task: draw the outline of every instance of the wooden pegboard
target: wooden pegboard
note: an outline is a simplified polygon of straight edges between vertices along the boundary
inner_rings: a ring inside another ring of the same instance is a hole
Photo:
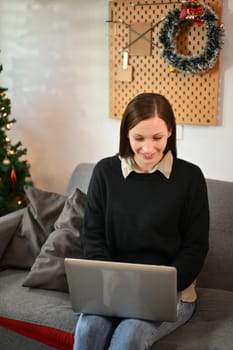
[[[129,49],[129,58],[128,62],[129,66],[132,70],[132,81],[126,79],[122,82],[119,78],[119,69],[121,70],[123,62],[123,54],[120,50],[125,47],[130,43],[130,28],[125,24],[150,23],[152,26],[161,20],[169,10],[182,6],[175,1],[166,1],[140,0],[135,2],[127,0],[119,0],[117,1],[109,1],[109,18],[108,20],[109,30],[109,113],[111,118],[121,118],[124,110],[128,102],[137,94],[143,92],[155,92],[160,93],[167,97],[172,104],[176,118],[177,124],[213,125],[217,125],[218,119],[219,72],[219,58],[213,68],[204,73],[198,74],[186,74],[179,72],[170,72],[167,62],[160,56],[161,49],[157,46],[158,42],[157,36],[162,24],[155,26],[151,32],[153,43],[150,54],[142,55],[131,55]],[[191,26],[179,34],[179,39],[177,43],[177,50],[185,55],[192,55],[199,54],[202,50],[205,44],[205,30],[204,26],[200,28],[196,26]],[[222,0],[216,0],[204,1],[202,3],[210,6],[221,20],[222,8]],[[140,4],[132,7],[132,3]],[[156,3],[166,2],[166,4],[156,4]],[[124,22],[119,23],[119,19]]]

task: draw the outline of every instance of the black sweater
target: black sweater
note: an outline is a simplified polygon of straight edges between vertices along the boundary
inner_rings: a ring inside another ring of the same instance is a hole
[[[83,236],[84,253],[87,259],[107,260],[138,263],[168,265],[176,267],[178,275],[178,290],[183,290],[191,284],[200,272],[208,250],[209,213],[206,184],[202,172],[197,166],[183,160],[174,158],[170,179],[168,179],[159,171],[149,174],[132,172],[125,180],[121,171],[121,162],[117,155],[102,160],[96,165],[90,182],[85,213]]]

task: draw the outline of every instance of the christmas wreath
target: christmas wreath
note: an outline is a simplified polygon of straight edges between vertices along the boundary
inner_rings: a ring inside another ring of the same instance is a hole
[[[172,10],[167,13],[164,24],[159,32],[158,37],[159,41],[163,46],[161,54],[173,69],[186,73],[201,73],[213,67],[218,57],[219,51],[222,47],[223,43],[223,36],[224,34],[223,25],[218,23],[218,17],[207,5],[199,4],[195,1],[190,1],[183,4],[181,8]],[[195,24],[199,27],[204,25],[206,30],[206,40],[204,49],[200,54],[192,56],[186,56],[177,52],[176,41],[180,28],[187,23]]]

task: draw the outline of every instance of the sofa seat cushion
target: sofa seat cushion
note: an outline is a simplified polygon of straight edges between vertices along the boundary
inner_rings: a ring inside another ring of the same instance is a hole
[[[0,326],[14,330],[22,334],[44,342],[45,344],[52,345],[51,341],[61,344],[68,345],[64,349],[72,349],[73,338],[73,334],[77,320],[77,316],[73,313],[69,297],[69,294],[57,291],[53,291],[23,287],[22,285],[29,271],[9,269],[0,272],[1,283],[0,288]],[[56,349],[62,349],[61,346]]]
[[[153,345],[152,350],[220,350],[227,350],[232,349],[233,339],[233,292],[229,291],[203,288],[198,288],[198,298],[196,310],[190,321],[185,325],[159,341]]]
[[[70,302],[69,297],[67,293],[23,287],[22,284],[28,271],[18,270],[6,270],[0,272],[1,283],[0,288],[1,297],[0,299],[0,326],[5,326],[1,323],[6,319],[22,321],[36,326],[40,325],[44,327],[38,329],[42,332],[40,341],[50,345],[45,339],[50,329],[52,330],[51,337],[61,344],[56,349],[72,349],[73,335],[78,316],[73,313]],[[233,292],[221,290],[211,289],[199,288],[197,306],[195,313],[190,321],[185,325],[159,341],[153,345],[152,350],[222,350],[227,350],[231,349],[233,342]],[[28,328],[28,337],[32,337],[30,327]],[[62,342],[69,342],[62,348]],[[33,338],[38,340],[38,334],[36,334],[37,338]],[[61,331],[59,340],[59,330]]]
[[[4,328],[0,326],[0,339],[1,349],[4,350],[54,350],[54,347],[49,346],[44,344],[45,343],[38,342],[34,340],[17,333],[11,331],[11,330]]]

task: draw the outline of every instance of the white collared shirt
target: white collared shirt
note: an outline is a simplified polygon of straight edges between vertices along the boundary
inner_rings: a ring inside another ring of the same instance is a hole
[[[157,164],[147,173],[153,173],[158,170],[159,171],[168,179],[169,179],[171,174],[173,162],[173,156],[171,152],[172,151],[168,151],[158,164]],[[120,157],[119,157],[121,161],[121,167],[122,173],[125,179],[132,171],[139,172],[140,172],[136,167],[135,160],[131,157],[124,158]]]

